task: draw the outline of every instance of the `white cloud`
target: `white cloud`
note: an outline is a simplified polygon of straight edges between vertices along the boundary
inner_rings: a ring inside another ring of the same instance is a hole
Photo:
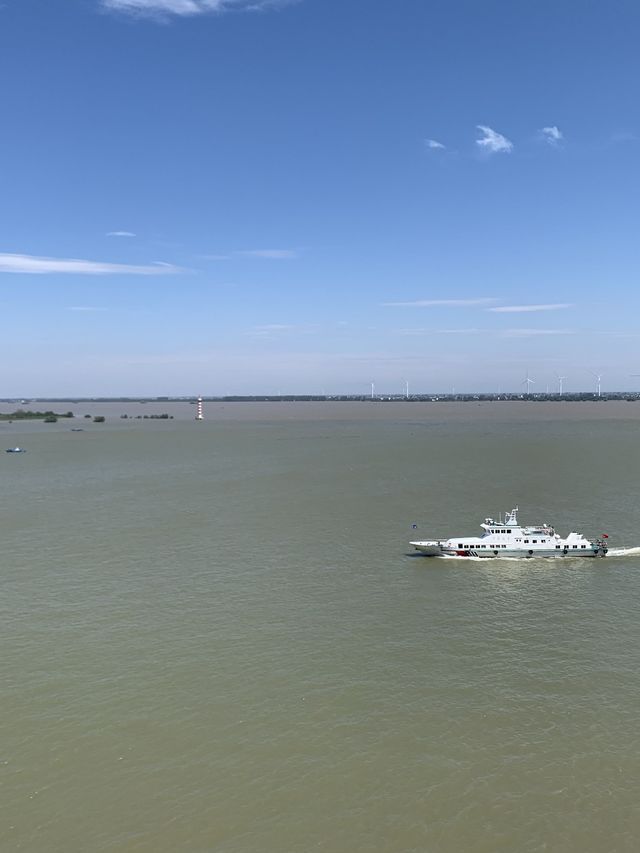
[[[101,5],[107,9],[136,15],[159,16],[179,16],[186,17],[209,13],[221,13],[233,11],[256,11],[285,5],[296,0],[101,0]]]
[[[474,334],[482,334],[485,330],[477,328],[450,328],[446,329],[439,329],[431,330],[432,334],[434,332],[438,334],[452,335],[456,335],[463,334],[461,335]]]
[[[137,237],[135,233],[128,231],[110,231],[112,232],[107,232],[105,236],[110,237],[119,237],[130,238]]]
[[[408,302],[395,302],[383,303],[383,307],[466,307],[471,306],[486,305],[496,301],[494,298],[482,297],[481,298],[461,299],[441,299],[419,300]]]
[[[252,330],[255,332],[264,333],[279,332],[290,331],[296,328],[294,325],[286,324],[267,324],[265,325],[257,326]]]
[[[271,324],[267,324],[254,327],[246,332],[246,335],[258,338],[275,338],[283,335],[296,334],[300,334],[305,335],[314,334],[318,331],[318,327],[313,325]]]
[[[202,254],[197,257],[209,261],[228,261],[240,257],[244,257],[259,258],[273,260],[286,260],[298,258],[300,255],[300,249],[282,249],[269,248],[263,249],[237,250],[225,253]]]
[[[557,126],[548,126],[542,128],[539,132],[542,138],[549,144],[553,146],[556,146],[563,141],[564,137],[562,133]]]
[[[434,139],[425,139],[425,144],[427,148],[435,150],[438,149],[445,149],[446,147],[445,145]]]
[[[488,153],[499,153],[497,152],[510,153],[513,149],[513,143],[504,136],[487,126],[477,125],[477,129],[481,132],[482,137],[476,140],[476,145]]]
[[[418,336],[438,334],[445,335],[474,335],[481,334],[483,330],[476,328],[447,328],[443,329],[431,327],[426,328],[400,329],[397,333],[403,336]]]
[[[185,272],[182,268],[158,261],[148,265],[133,265],[101,262],[77,259],[65,259],[16,254],[10,254],[0,253],[0,273],[45,274],[121,275],[141,275],[145,276],[174,274]]]
[[[502,331],[501,336],[511,338],[531,337],[557,335],[570,335],[575,334],[575,331],[570,329],[537,329],[516,328]]]
[[[489,311],[497,313],[525,313],[549,311],[566,309],[572,307],[572,305],[568,303],[558,303],[556,304],[518,305],[508,306],[500,306],[487,309]]]
[[[97,312],[103,312],[107,310],[105,308],[90,306],[69,306],[67,310],[75,312],[82,312],[86,313]]]
[[[640,137],[632,132],[624,131],[620,131],[612,134],[611,138],[611,142],[616,143],[622,143],[635,142],[640,141]]]
[[[234,254],[238,255],[259,258],[281,260],[282,259],[292,259],[298,257],[298,253],[297,250],[289,249],[260,249],[258,250],[247,250],[239,251]]]

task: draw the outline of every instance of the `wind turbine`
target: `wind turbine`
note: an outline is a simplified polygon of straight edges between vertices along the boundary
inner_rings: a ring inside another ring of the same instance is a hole
[[[592,374],[596,379],[596,386],[597,396],[601,398],[601,384],[602,374],[593,372],[594,371],[590,371]]]
[[[523,381],[522,384],[527,386],[526,392],[529,396],[531,392],[530,388],[531,384],[534,384],[536,380],[532,378],[530,378],[528,370],[527,371],[526,377]]]
[[[559,395],[562,396],[563,392],[563,381],[567,379],[569,377],[559,375],[556,371],[556,376],[558,380],[559,386]]]

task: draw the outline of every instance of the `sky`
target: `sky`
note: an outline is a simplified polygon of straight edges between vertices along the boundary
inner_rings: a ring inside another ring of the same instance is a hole
[[[0,360],[0,397],[369,393],[373,381],[377,393],[421,393],[523,391],[528,374],[534,391],[574,391],[607,390],[640,389],[639,225],[640,221],[640,7],[635,0],[288,0],[3,0],[0,4]]]

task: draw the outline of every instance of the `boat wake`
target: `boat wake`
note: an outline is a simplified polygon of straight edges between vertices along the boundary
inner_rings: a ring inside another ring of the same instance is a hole
[[[629,556],[640,555],[640,545],[635,547],[621,548],[615,548],[609,549],[607,557],[622,557]]]

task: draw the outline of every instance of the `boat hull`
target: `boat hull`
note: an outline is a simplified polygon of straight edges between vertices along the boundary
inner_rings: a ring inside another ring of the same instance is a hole
[[[606,557],[608,549],[600,547],[596,548],[576,549],[570,548],[554,549],[455,549],[434,541],[415,541],[410,543],[415,549],[426,556],[437,557],[479,558],[484,559],[516,558],[521,559],[549,558],[554,559],[576,557],[585,558]]]

